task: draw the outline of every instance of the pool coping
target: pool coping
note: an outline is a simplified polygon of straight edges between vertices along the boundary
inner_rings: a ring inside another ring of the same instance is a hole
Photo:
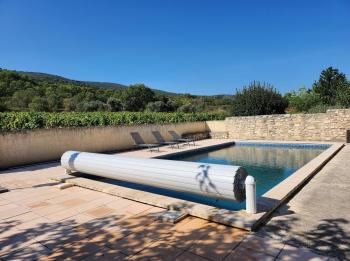
[[[221,139],[219,143],[201,147],[194,147],[181,151],[173,151],[159,155],[149,155],[148,158],[165,158],[194,152],[210,150],[210,149],[228,147],[236,142],[255,143],[273,143],[318,144],[325,144],[331,146],[315,158],[299,169],[290,176],[275,186],[260,197],[257,198],[258,209],[258,213],[254,214],[249,214],[244,210],[237,211],[222,209],[211,206],[152,193],[128,188],[108,183],[102,180],[98,181],[77,176],[67,175],[62,175],[53,179],[62,182],[67,182],[82,187],[125,198],[137,201],[146,204],[163,208],[181,211],[185,212],[190,215],[226,225],[241,228],[247,230],[254,230],[259,226],[265,223],[273,212],[284,203],[285,203],[293,196],[334,156],[339,152],[345,143],[333,142],[312,142],[290,141],[246,140],[239,140],[229,140],[226,142]]]

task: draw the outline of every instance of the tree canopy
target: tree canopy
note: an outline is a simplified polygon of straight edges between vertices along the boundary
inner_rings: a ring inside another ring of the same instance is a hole
[[[62,77],[39,73],[24,73],[13,71],[0,69],[0,111],[37,111],[50,112],[75,111],[79,112],[102,111],[127,111],[140,112],[144,111],[165,112],[169,112],[184,111],[182,107],[188,104],[193,104],[194,109],[190,111],[201,112],[219,112],[226,113],[231,101],[231,96],[196,96],[188,94],[176,94],[163,92],[151,89],[143,84],[135,84],[128,87],[118,84],[114,84],[91,82],[73,81]]]
[[[283,114],[288,105],[287,100],[279,93],[275,90],[271,84],[257,82],[253,81],[249,86],[245,87],[241,90],[237,90],[235,95],[233,99],[232,114],[236,116],[264,115],[269,114]]]

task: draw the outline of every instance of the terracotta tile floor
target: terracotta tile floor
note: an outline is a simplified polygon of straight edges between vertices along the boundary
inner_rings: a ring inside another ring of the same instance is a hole
[[[154,213],[163,211],[163,209],[94,191],[76,187],[59,190],[56,185],[50,178],[62,173],[63,169],[56,163],[39,165],[0,172],[0,184],[11,190],[6,193],[0,194],[0,260],[7,260],[63,260],[125,260],[259,260],[273,260],[280,257],[281,260],[299,260],[309,257],[313,260],[325,260],[323,256],[319,256],[305,249],[298,249],[285,245],[281,242],[261,238],[240,229],[229,227],[193,217],[188,217],[176,224],[165,223],[155,220]]]

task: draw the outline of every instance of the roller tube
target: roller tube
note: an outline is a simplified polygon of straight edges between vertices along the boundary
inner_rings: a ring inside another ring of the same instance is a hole
[[[185,192],[213,198],[230,200],[240,202],[245,199],[245,187],[244,183],[247,176],[245,169],[239,166],[234,166],[170,160],[129,157],[103,154],[74,151],[66,151],[61,158],[61,165],[69,172],[75,171],[87,174],[113,179],[141,184],[181,192]]]

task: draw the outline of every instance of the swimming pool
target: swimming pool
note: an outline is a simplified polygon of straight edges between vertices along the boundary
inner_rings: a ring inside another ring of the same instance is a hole
[[[168,159],[186,161],[209,163],[242,166],[256,179],[257,189],[257,196],[260,196],[291,175],[297,170],[331,146],[325,144],[263,143],[236,142],[235,144],[220,148],[208,149],[167,157]],[[200,203],[231,210],[239,210],[245,208],[245,202],[237,203],[227,200],[209,198],[188,193],[179,192],[126,182],[118,181],[113,181],[114,184],[177,198]]]

